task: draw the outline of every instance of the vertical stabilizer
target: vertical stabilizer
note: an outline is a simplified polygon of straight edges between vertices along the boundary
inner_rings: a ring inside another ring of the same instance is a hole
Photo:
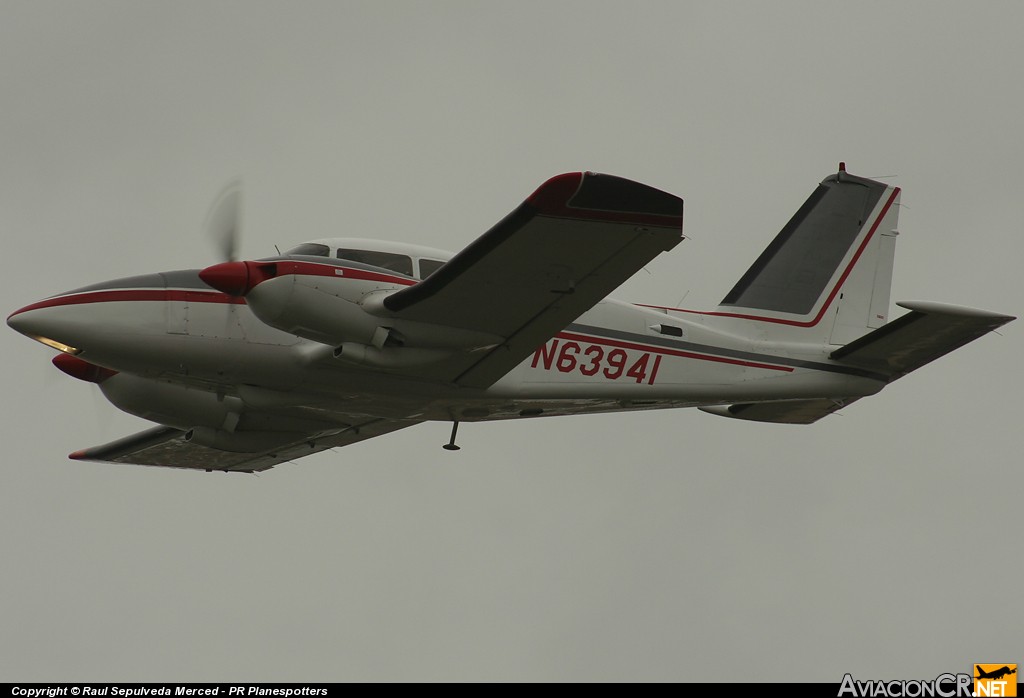
[[[803,340],[843,345],[887,322],[895,244],[899,189],[880,182],[848,174],[842,164],[838,173],[825,178],[724,299],[718,309],[718,313],[772,323],[780,327],[799,328]]]

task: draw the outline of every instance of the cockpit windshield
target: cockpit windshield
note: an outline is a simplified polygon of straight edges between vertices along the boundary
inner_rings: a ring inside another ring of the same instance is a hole
[[[330,248],[326,245],[318,243],[303,243],[287,251],[285,255],[300,255],[321,256],[325,257],[330,256]]]

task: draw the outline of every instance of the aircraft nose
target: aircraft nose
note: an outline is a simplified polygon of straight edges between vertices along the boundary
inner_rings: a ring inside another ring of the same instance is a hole
[[[40,307],[43,303],[38,303],[21,308],[8,316],[7,323],[9,327],[24,335],[65,353],[74,354],[79,353],[79,348],[67,343],[65,322],[54,312],[55,308]]]
[[[19,310],[8,316],[7,321],[8,326],[17,331],[23,334],[25,333],[25,318],[23,317],[24,313]]]
[[[31,305],[13,312],[7,319],[8,326],[22,334],[31,335],[36,328],[35,315],[37,314],[33,309]]]

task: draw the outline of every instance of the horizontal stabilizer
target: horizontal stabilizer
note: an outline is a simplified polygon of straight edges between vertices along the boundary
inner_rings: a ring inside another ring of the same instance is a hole
[[[185,431],[164,426],[148,429],[107,444],[86,449],[70,454],[69,458],[76,460],[234,472],[253,472],[266,470],[278,464],[327,449],[345,446],[419,423],[414,421],[375,419],[326,435],[312,435],[292,443],[258,453],[242,453],[225,451],[185,440]]]
[[[890,382],[903,376],[1015,319],[1014,317],[965,307],[925,302],[905,302],[896,304],[912,311],[831,353],[831,359],[850,365],[878,372],[887,376]]]
[[[701,407],[700,410],[714,415],[753,421],[795,424],[810,424],[854,402],[857,398],[848,398],[844,399],[815,399],[772,401],[768,402],[735,404],[726,406]]]

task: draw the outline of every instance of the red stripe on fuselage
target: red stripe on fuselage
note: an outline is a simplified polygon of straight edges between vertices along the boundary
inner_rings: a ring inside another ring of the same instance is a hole
[[[793,368],[789,367],[725,357],[672,349],[656,345],[643,344],[611,339],[598,336],[585,335],[569,332],[560,332],[556,338],[571,340],[635,350],[656,354],[738,365],[748,367],[789,372],[793,372]]]
[[[806,328],[815,326],[819,323],[853,269],[868,244],[873,237],[878,227],[887,214],[896,197],[900,192],[900,188],[895,188],[882,210],[836,284],[832,289],[822,307],[814,318],[808,321],[802,321],[738,313],[711,311],[700,311],[664,306],[641,304],[636,305],[655,309],[722,317],[729,317],[781,324]]]
[[[184,290],[174,289],[137,289],[119,290],[103,290],[45,299],[20,309],[11,315],[12,317],[21,313],[44,308],[104,302],[145,301],[159,302],[174,301],[234,304],[245,304],[244,298],[237,298],[215,291]]]
[[[132,301],[214,303],[231,304],[246,304],[244,297],[231,296],[215,290],[185,289],[155,289],[121,289],[101,290],[49,298],[29,305],[14,312],[8,317],[13,317],[21,313],[44,308],[104,302],[123,302]],[[278,262],[278,276],[290,274],[313,276],[322,276],[343,279],[380,282],[401,285],[414,285],[418,280],[354,268],[305,262]],[[342,275],[335,270],[342,270]]]

